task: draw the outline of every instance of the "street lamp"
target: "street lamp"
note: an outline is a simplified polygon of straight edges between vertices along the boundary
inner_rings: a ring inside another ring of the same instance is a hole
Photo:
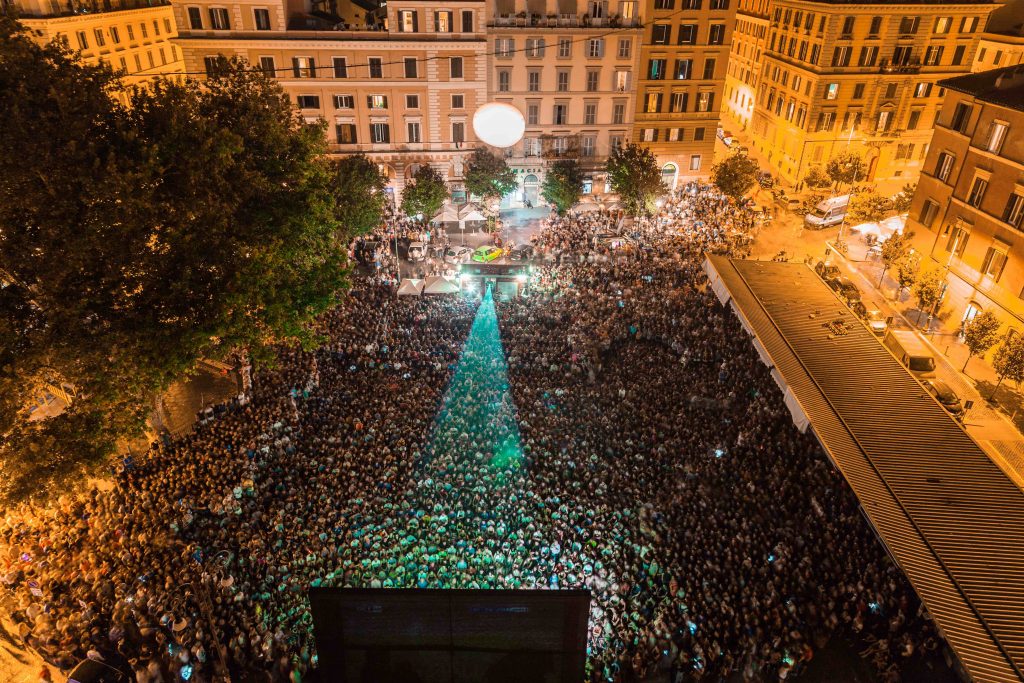
[[[844,244],[842,237],[843,237],[843,231],[845,227],[847,211],[843,215],[836,241],[836,248],[845,252],[843,248]],[[849,135],[847,139],[847,152],[849,152],[850,145],[856,128],[856,124],[852,122],[850,129]],[[855,168],[855,173],[853,181],[851,185],[851,200],[852,198],[852,190],[858,180],[859,172],[859,168]],[[849,209],[849,204],[846,208]]]

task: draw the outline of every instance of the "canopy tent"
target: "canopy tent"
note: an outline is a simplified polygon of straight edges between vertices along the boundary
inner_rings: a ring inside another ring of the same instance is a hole
[[[852,230],[866,237],[870,235],[874,235],[878,242],[884,242],[894,234],[898,233],[902,234],[905,226],[906,216],[900,215],[896,215],[882,220],[878,222],[870,222],[861,224],[853,227]]]
[[[397,293],[398,296],[418,296],[422,295],[424,288],[424,280],[421,279],[405,278],[400,283]]]
[[[431,276],[426,278],[422,290],[422,294],[451,294],[460,292],[460,288],[458,282],[453,278],[442,276]]]
[[[473,221],[481,222],[486,221],[486,217],[478,210],[474,207],[471,207],[469,211],[466,211],[461,215],[460,220],[465,223]]]
[[[460,222],[459,209],[451,204],[446,204],[438,214],[430,222],[437,223]]]
[[[582,213],[598,211],[601,209],[596,203],[590,202],[584,202],[575,206],[573,210],[578,213]]]

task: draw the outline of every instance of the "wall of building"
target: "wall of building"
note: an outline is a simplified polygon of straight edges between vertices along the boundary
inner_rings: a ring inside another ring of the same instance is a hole
[[[753,114],[761,69],[761,60],[769,29],[769,8],[770,0],[740,0],[737,12],[736,22],[726,75],[722,110],[728,121],[745,131],[749,127]]]

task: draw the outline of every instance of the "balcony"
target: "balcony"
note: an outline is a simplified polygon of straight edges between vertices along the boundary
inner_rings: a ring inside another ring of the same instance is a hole
[[[919,60],[913,60],[909,63],[905,64],[897,64],[889,62],[889,60],[883,60],[879,66],[879,73],[888,74],[915,74],[920,72],[922,66]]]
[[[169,0],[63,0],[59,2],[49,3],[56,11],[49,13],[35,13],[19,10],[19,18],[33,18],[75,16],[98,14],[128,10],[136,10],[170,5]]]
[[[499,28],[549,28],[553,29],[576,28],[620,28],[637,27],[641,25],[637,17],[625,19],[615,14],[611,17],[593,18],[586,14],[582,15],[542,15],[521,13],[517,15],[498,15],[494,16],[489,26]]]

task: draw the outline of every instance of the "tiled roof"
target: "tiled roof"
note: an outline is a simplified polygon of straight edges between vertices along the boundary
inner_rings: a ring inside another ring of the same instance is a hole
[[[983,101],[1024,112],[1024,64],[963,75],[939,81],[938,86],[971,95]]]

